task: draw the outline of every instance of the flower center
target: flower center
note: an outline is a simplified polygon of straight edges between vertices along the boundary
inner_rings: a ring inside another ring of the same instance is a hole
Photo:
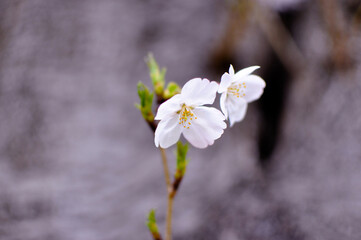
[[[184,104],[183,103],[181,110],[176,113],[179,113],[179,124],[183,125],[183,127],[189,129],[190,125],[191,127],[191,122],[193,119],[197,119],[197,118],[194,114],[192,110],[193,110],[193,107],[190,107]]]
[[[237,97],[237,98],[241,98],[245,96],[246,95],[245,92],[246,85],[244,81],[243,83],[236,84],[232,84],[228,89],[227,91],[228,93],[233,95]]]

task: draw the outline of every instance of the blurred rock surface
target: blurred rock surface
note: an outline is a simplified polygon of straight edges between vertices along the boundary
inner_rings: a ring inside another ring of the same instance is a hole
[[[72,239],[76,240],[151,239],[144,223],[148,209],[157,208],[160,227],[164,228],[165,187],[159,154],[153,143],[152,134],[134,105],[137,101],[136,82],[149,80],[144,58],[152,50],[161,66],[167,66],[167,79],[183,84],[190,78],[202,76],[216,81],[221,76],[211,72],[206,63],[227,22],[227,6],[221,1],[171,1],[149,0],[118,1],[114,0],[60,1],[56,0],[12,1],[2,0],[0,7],[0,238],[7,240]],[[277,144],[266,168],[259,167],[257,141],[261,116],[255,103],[250,105],[246,119],[235,127],[227,130],[222,139],[206,150],[191,149],[189,153],[190,162],[186,176],[175,201],[174,220],[174,239],[329,239],[361,239],[361,147],[361,117],[360,98],[361,94],[360,37],[351,40],[355,65],[354,70],[346,72],[329,72],[323,65],[327,55],[327,41],[316,9],[308,7],[297,26],[297,42],[309,61],[310,69],[290,80]],[[255,64],[273,66],[267,59],[269,48],[252,21],[243,42],[235,50],[235,55],[245,66]],[[167,151],[173,167],[173,148]]]

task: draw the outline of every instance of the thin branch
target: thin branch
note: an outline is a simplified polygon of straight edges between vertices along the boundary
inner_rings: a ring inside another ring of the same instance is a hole
[[[274,50],[283,64],[291,73],[296,73],[304,67],[306,66],[306,62],[305,58],[297,46],[291,35],[282,22],[278,14],[264,6],[254,1],[254,14],[260,27],[271,46]]]
[[[158,233],[151,233],[154,240],[162,240],[162,238],[160,234]]]
[[[181,182],[183,178],[183,177],[179,178],[175,178],[172,185],[172,189],[171,194],[173,198],[174,198],[176,194]]]
[[[239,39],[243,37],[247,29],[247,24],[249,17],[251,4],[247,1],[237,1],[230,6],[227,23],[223,34],[220,38],[220,40],[218,44],[213,51],[210,56],[210,65],[217,67],[224,67],[219,65],[224,61],[226,61],[226,66],[230,63],[227,61],[231,61],[233,57],[233,52],[237,43]]]
[[[344,69],[350,66],[351,60],[350,56],[348,54],[348,31],[345,30],[344,21],[340,7],[335,0],[318,0],[319,5],[321,9],[322,16],[323,16],[327,31],[332,43],[331,53],[333,62],[338,69]]]
[[[352,27],[353,31],[357,31],[358,27],[360,27],[361,25],[361,3],[360,3],[356,10],[354,15],[352,19]]]
[[[155,131],[157,127],[157,125],[154,120],[152,121],[147,121],[148,126],[150,127],[153,132],[155,132]]]
[[[171,240],[172,238],[172,213],[173,203],[174,195],[171,193],[174,191],[170,191],[172,192],[168,193],[167,207],[166,224],[166,230],[165,239],[167,240]]]
[[[167,187],[168,198],[167,199],[167,206],[166,225],[166,232],[165,239],[167,240],[171,240],[172,236],[171,235],[171,226],[172,216],[173,198],[174,194],[172,194],[174,190],[170,180],[169,170],[167,160],[166,153],[164,149],[162,148],[160,148],[162,159],[163,166],[164,170],[165,179]]]
[[[171,185],[169,171],[167,160],[166,153],[164,149],[160,147],[159,149],[160,149],[162,160],[163,168],[164,170],[165,180],[167,188],[167,189],[168,194],[171,190]]]

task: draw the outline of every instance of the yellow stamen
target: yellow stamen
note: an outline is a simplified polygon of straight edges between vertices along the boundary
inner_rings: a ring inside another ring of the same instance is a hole
[[[193,107],[188,106],[184,104],[183,104],[181,108],[182,109],[177,112],[179,115],[179,124],[182,124],[184,128],[190,129],[189,128],[191,124],[192,119],[193,121],[193,116],[196,120],[197,118],[196,116],[195,118],[193,111]]]
[[[245,92],[244,88],[246,88],[246,85],[244,81],[243,83],[235,84],[231,85],[228,89],[227,91],[229,95],[230,94],[231,94],[238,98],[241,98],[245,96]]]

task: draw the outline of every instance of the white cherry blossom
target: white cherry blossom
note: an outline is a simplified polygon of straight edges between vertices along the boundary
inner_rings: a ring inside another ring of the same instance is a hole
[[[260,98],[266,85],[264,80],[258,76],[251,74],[254,71],[260,67],[258,66],[252,66],[241,70],[235,73],[232,65],[230,65],[229,72],[222,75],[221,80],[218,91],[221,95],[220,102],[220,107],[226,118],[228,118],[230,122],[230,126],[233,126],[234,123],[243,120],[246,112],[248,103],[256,100]]]
[[[167,148],[176,143],[179,139],[182,133],[186,140],[190,142],[195,147],[200,148],[204,148],[211,144],[223,134],[225,127],[226,129],[225,117],[217,108],[202,106],[206,104],[212,104],[215,99],[218,86],[217,82],[211,82],[206,79],[196,78],[188,81],[181,90],[181,93],[174,96],[159,106],[155,119],[160,120],[155,132],[155,145],[158,147]]]

